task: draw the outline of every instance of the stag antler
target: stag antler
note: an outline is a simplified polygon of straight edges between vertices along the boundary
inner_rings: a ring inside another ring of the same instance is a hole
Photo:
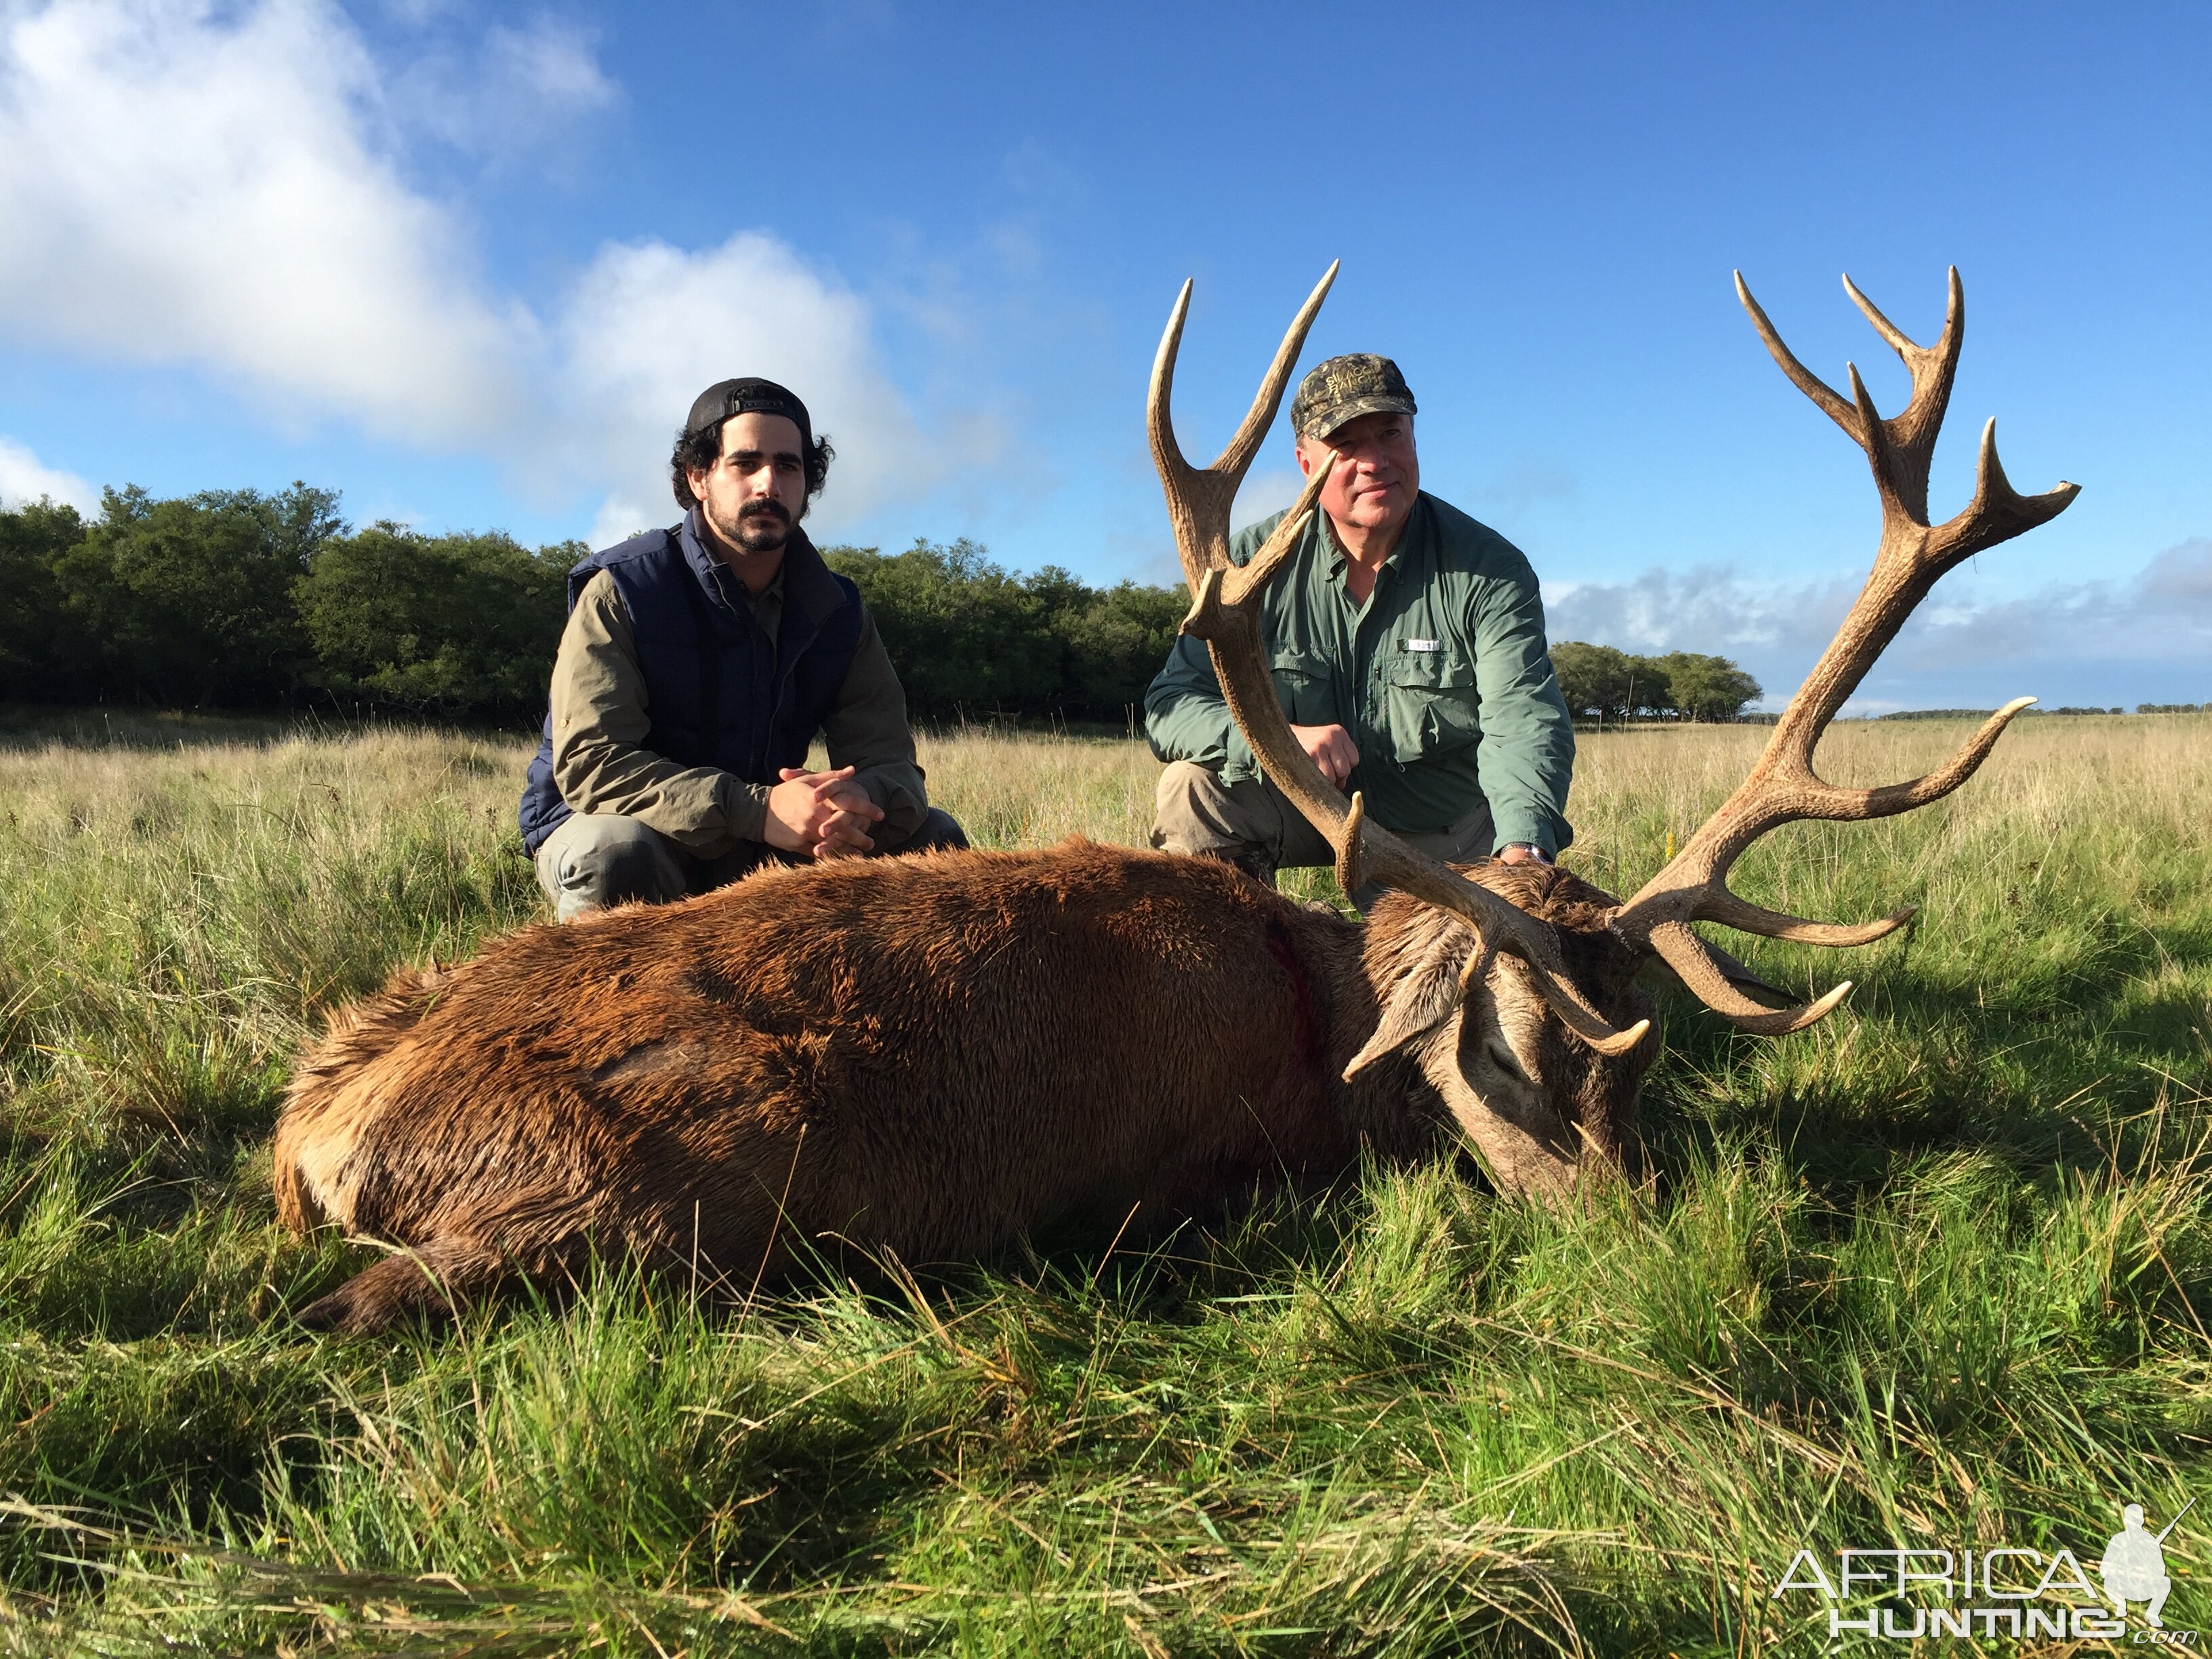
[[[1867,453],[1883,510],[1882,535],[1871,576],[1838,632],[1784,714],[1752,773],[1666,866],[1613,916],[1612,931],[1632,945],[1660,955],[1706,1005],[1752,1032],[1772,1035],[1797,1030],[1826,1015],[1851,988],[1847,980],[1811,1005],[1772,1012],[1737,991],[1714,951],[1690,929],[1692,921],[1708,921],[1765,936],[1833,947],[1868,944],[1899,928],[1915,914],[1911,907],[1864,926],[1825,924],[1767,910],[1735,896],[1725,884],[1732,864],[1751,843],[1779,824],[1800,819],[1863,820],[1907,811],[1947,795],[1975,771],[2011,719],[2034,699],[2020,697],[1997,711],[1944,766],[1916,781],[1875,788],[1844,789],[1825,782],[1813,771],[1813,751],[1831,720],[1936,580],[1965,559],[2051,520],[2079,493],[2072,483],[2027,498],[2013,490],[1996,457],[1992,419],[1982,433],[1976,495],[1962,512],[1940,526],[1928,523],[1927,496],[1932,454],[1952,386],[1963,337],[1963,289],[1953,267],[1944,331],[1932,348],[1915,344],[1844,276],[1845,290],[1909,369],[1913,390],[1905,409],[1892,420],[1881,418],[1855,366],[1848,366],[1852,398],[1847,400],[1809,372],[1787,348],[1737,272],[1736,290],[1759,334],[1783,372]]]
[[[1338,880],[1348,894],[1370,877],[1459,916],[1475,930],[1480,943],[1461,980],[1473,984],[1498,951],[1519,955],[1533,968],[1544,994],[1564,1024],[1601,1053],[1625,1053],[1644,1037],[1649,1021],[1619,1030],[1569,982],[1553,929],[1381,828],[1364,822],[1364,802],[1357,793],[1347,801],[1297,744],[1278,699],[1260,626],[1258,595],[1302,538],[1334,463],[1316,470],[1290,513],[1244,568],[1229,562],[1228,533],[1234,496],[1277,410],[1304,338],[1338,271],[1334,263],[1295,318],[1242,425],[1212,466],[1200,471],[1187,463],[1175,441],[1169,412],[1175,364],[1193,286],[1184,283],[1158,350],[1148,400],[1148,429],[1182,565],[1195,602],[1180,630],[1206,641],[1230,712],[1267,776],[1336,849]]]

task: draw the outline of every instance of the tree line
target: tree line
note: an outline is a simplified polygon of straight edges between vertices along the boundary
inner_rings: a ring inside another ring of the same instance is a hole
[[[191,708],[308,707],[451,719],[529,721],[538,717],[566,613],[565,573],[588,549],[574,541],[529,548],[502,532],[428,534],[385,520],[356,530],[340,517],[337,493],[298,483],[277,494],[230,489],[158,501],[138,486],[106,491],[96,519],[45,501],[0,514],[0,698],[48,702],[122,702]],[[1094,587],[1059,566],[1015,574],[966,538],[945,545],[921,540],[899,553],[841,545],[823,549],[828,563],[855,582],[876,619],[917,720],[1066,720],[1123,726],[1166,657],[1188,603],[1182,589],[1127,582]],[[1552,650],[1563,689],[1577,718],[1734,720],[1761,689],[1728,659],[1684,653],[1634,657],[1607,647],[1564,641]]]
[[[0,610],[0,695],[40,702],[138,702],[172,707],[245,708],[340,704],[448,716],[514,717],[543,707],[550,652],[565,617],[564,571],[584,550],[576,543],[529,550],[501,532],[428,537],[386,521],[356,532],[339,518],[337,493],[300,483],[276,495],[234,489],[158,501],[137,486],[104,491],[101,514],[87,523],[73,507],[43,501],[0,514],[0,580],[9,599]]]
[[[140,487],[106,490],[97,519],[45,501],[0,513],[0,697],[46,702],[122,702],[193,708],[308,707],[483,720],[534,720],[540,714],[566,611],[566,572],[589,550],[580,541],[528,548],[501,532],[431,536],[389,521],[355,529],[340,518],[337,493],[298,483],[276,495],[234,489],[157,501]],[[1186,605],[1179,591],[1128,583],[1095,588],[1056,566],[1017,576],[965,539],[944,547],[921,541],[902,553],[830,546],[824,558],[862,589],[920,720],[1060,718],[1122,723],[1167,654]]]
[[[1759,683],[1729,658],[1679,651],[1656,656],[1630,654],[1611,647],[1563,641],[1550,647],[1550,656],[1570,712],[1578,720],[1625,723],[1632,719],[1734,721],[1741,718],[1746,706],[1764,695]]]

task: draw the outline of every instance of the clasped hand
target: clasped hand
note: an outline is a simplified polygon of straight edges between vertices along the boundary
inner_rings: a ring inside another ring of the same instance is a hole
[[[767,799],[763,839],[771,846],[785,851],[804,853],[817,860],[858,855],[874,850],[874,842],[867,830],[886,816],[854,780],[854,768],[848,766],[834,770],[811,773],[792,768],[782,769]]]

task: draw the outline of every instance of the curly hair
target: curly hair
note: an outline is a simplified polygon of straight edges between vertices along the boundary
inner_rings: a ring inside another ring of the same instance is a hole
[[[689,470],[708,470],[721,457],[722,426],[719,424],[696,434],[678,433],[671,459],[672,492],[678,507],[687,512],[699,502],[688,481]],[[827,435],[817,437],[804,459],[806,497],[809,502],[822,492],[835,452]]]

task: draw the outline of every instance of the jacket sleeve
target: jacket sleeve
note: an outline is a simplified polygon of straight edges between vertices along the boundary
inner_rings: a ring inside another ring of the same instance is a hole
[[[1219,770],[1225,782],[1261,776],[1255,757],[1229,713],[1206,643],[1192,636],[1179,634],[1162,669],[1146,694],[1146,737],[1155,757],[1164,762],[1187,760]],[[1239,532],[1231,538],[1230,558],[1236,566],[1247,563],[1281,514]]]
[[[1576,755],[1572,724],[1548,656],[1539,585],[1524,556],[1515,551],[1477,589],[1468,624],[1474,642],[1483,736],[1476,755],[1480,784],[1492,810],[1498,847],[1517,842],[1531,843],[1552,855],[1572,842],[1573,832],[1564,814]]]
[[[1260,775],[1255,758],[1229,713],[1205,643],[1190,635],[1177,637],[1167,661],[1149,687],[1146,699],[1147,738],[1154,756],[1164,762],[1186,760],[1220,770],[1226,781]]]
[[[633,624],[611,575],[602,570],[586,584],[569,617],[558,651],[550,685],[554,782],[566,805],[578,813],[607,813],[637,818],[702,859],[720,858],[742,841],[762,840],[767,791],[716,769],[688,766],[641,747],[650,728],[647,684],[636,662]]]
[[[823,723],[823,733],[831,769],[854,765],[856,780],[886,815],[872,836],[882,846],[896,848],[909,839],[921,826],[927,809],[925,774],[918,763],[902,690],[872,615],[864,614],[862,628],[846,678]]]

